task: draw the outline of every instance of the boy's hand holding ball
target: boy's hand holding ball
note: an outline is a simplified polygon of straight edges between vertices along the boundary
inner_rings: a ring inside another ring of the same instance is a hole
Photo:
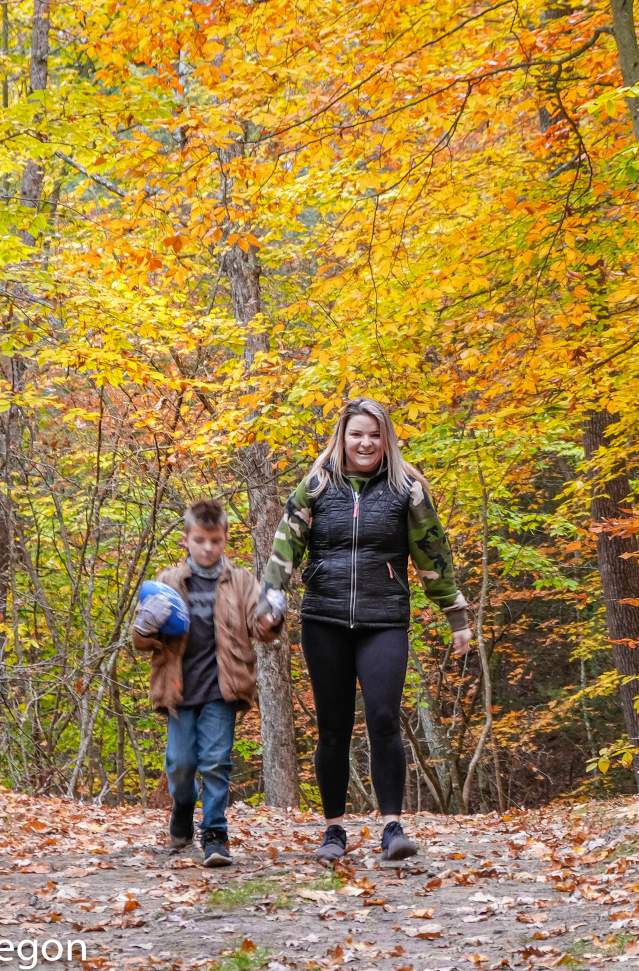
[[[149,635],[158,632],[169,616],[171,612],[171,605],[168,599],[161,594],[155,594],[145,598],[141,604],[138,613],[136,617],[134,626],[137,631],[143,635]]]

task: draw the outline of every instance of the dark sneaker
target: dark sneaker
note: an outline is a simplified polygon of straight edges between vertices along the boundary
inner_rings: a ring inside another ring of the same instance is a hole
[[[203,866],[209,868],[232,865],[232,858],[228,848],[228,840],[226,832],[219,830],[211,829],[202,831],[201,842],[204,856],[203,861]]]
[[[174,802],[169,825],[169,836],[171,848],[180,849],[186,846],[192,842],[194,834],[193,816],[194,812],[194,805],[181,805]]]
[[[387,860],[401,860],[415,855],[418,849],[417,844],[406,837],[399,821],[390,821],[385,827],[382,836],[381,844],[382,850],[382,859]]]
[[[346,849],[347,837],[345,830],[342,826],[333,824],[327,827],[322,844],[318,848],[314,853],[319,862],[325,864],[329,864],[343,857]]]

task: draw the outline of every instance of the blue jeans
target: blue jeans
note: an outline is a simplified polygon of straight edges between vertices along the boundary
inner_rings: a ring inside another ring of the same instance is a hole
[[[225,812],[228,800],[231,765],[231,751],[233,747],[236,709],[221,699],[192,708],[186,707],[178,708],[178,716],[169,716],[168,723],[165,765],[169,791],[175,802],[185,806],[194,805],[199,795],[195,778],[198,771],[202,784],[203,830],[214,829],[227,834],[227,823]]]

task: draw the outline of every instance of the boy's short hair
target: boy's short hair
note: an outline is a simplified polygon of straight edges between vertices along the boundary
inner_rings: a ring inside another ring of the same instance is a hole
[[[184,516],[184,528],[187,533],[196,526],[206,529],[213,529],[220,526],[226,530],[228,526],[228,518],[222,503],[215,499],[208,499],[206,500],[201,500],[191,504],[186,510]]]

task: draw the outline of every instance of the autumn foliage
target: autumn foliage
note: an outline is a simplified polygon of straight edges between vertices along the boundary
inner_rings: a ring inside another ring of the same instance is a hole
[[[408,458],[425,470],[453,543],[460,584],[476,608],[487,667],[474,654],[463,667],[451,661],[445,628],[415,587],[411,665],[403,723],[411,758],[408,798],[413,808],[461,809],[465,772],[487,715],[493,722],[465,808],[504,808],[587,787],[632,787],[632,753],[616,692],[633,690],[636,640],[626,636],[627,671],[612,652],[596,535],[626,538],[628,562],[636,564],[636,500],[639,270],[637,133],[633,131],[633,89],[621,74],[613,4],[382,2],[196,0],[34,4],[21,1],[4,8],[9,33],[2,60],[4,110],[0,124],[2,308],[0,570],[1,777],[10,785],[122,797],[148,796],[161,769],[161,729],[146,704],[146,668],[127,646],[126,626],[139,581],[176,556],[183,504],[204,493],[222,496],[231,514],[233,554],[250,566],[254,549],[243,451],[255,442],[267,445],[282,500],[317,453],[345,399],[364,392],[389,404]],[[293,690],[302,795],[312,805],[313,707],[292,621]],[[259,722],[252,714],[239,732],[237,794],[260,799]],[[260,312],[243,315],[228,276],[233,253],[260,279]],[[591,525],[591,500],[622,474],[629,485],[616,518]],[[363,728],[354,742],[352,802],[361,809],[372,806]],[[610,414],[604,441],[589,455],[583,434],[591,415]],[[614,774],[585,775],[588,760]],[[624,607],[637,615],[639,588]],[[33,82],[44,56],[46,82]],[[485,711],[487,671],[493,690]]]

